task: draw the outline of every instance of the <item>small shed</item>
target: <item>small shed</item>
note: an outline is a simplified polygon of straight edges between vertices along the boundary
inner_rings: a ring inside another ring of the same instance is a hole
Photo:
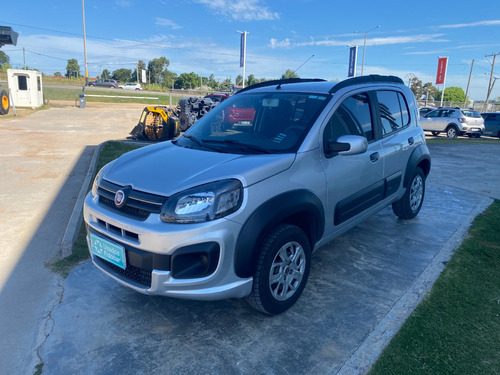
[[[42,72],[31,70],[24,70],[8,69],[7,72],[8,84],[12,97],[13,105],[21,107],[30,107],[34,108],[42,106],[44,103],[43,97],[42,76]]]

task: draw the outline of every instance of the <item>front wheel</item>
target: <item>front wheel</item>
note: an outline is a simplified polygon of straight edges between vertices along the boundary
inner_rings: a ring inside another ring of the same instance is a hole
[[[412,177],[404,195],[401,199],[392,204],[393,211],[399,218],[408,220],[416,217],[420,210],[424,199],[425,191],[425,176],[421,168],[417,167],[414,171]]]
[[[261,312],[271,315],[280,314],[292,306],[299,298],[304,288],[308,278],[310,269],[311,253],[310,243],[306,235],[299,227],[289,224],[281,224],[274,229],[264,240],[260,246],[260,252],[251,293],[246,299],[248,303]]]

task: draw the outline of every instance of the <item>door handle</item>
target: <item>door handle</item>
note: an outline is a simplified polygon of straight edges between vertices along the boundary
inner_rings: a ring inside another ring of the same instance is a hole
[[[413,145],[414,142],[414,138],[412,137],[411,136],[408,140],[409,145]]]
[[[370,155],[370,159],[373,163],[374,162],[378,161],[379,157],[379,153],[377,152],[373,153]]]

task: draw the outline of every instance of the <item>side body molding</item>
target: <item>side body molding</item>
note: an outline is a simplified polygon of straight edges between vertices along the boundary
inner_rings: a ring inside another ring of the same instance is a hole
[[[295,190],[278,195],[263,204],[255,210],[244,225],[237,240],[236,244],[234,265],[237,276],[243,278],[251,277],[255,273],[258,256],[258,249],[259,241],[270,231],[277,225],[282,222],[286,222],[294,224],[302,228],[310,240],[312,249],[315,244],[323,235],[325,220],[325,216],[322,203],[318,197],[311,192],[306,190]]]

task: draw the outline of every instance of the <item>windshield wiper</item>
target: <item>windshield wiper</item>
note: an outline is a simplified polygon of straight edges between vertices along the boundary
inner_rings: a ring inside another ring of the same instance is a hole
[[[226,152],[217,148],[211,147],[204,144],[206,142],[202,140],[203,141],[198,140],[196,137],[189,135],[183,134],[183,138],[184,137],[190,140],[195,143],[199,146],[205,148],[218,152],[226,153]]]
[[[269,154],[272,153],[268,150],[258,146],[241,142],[236,140],[215,140],[205,139],[201,141],[204,143],[214,143],[221,144],[234,145],[239,147],[243,149],[246,149],[263,153]]]

